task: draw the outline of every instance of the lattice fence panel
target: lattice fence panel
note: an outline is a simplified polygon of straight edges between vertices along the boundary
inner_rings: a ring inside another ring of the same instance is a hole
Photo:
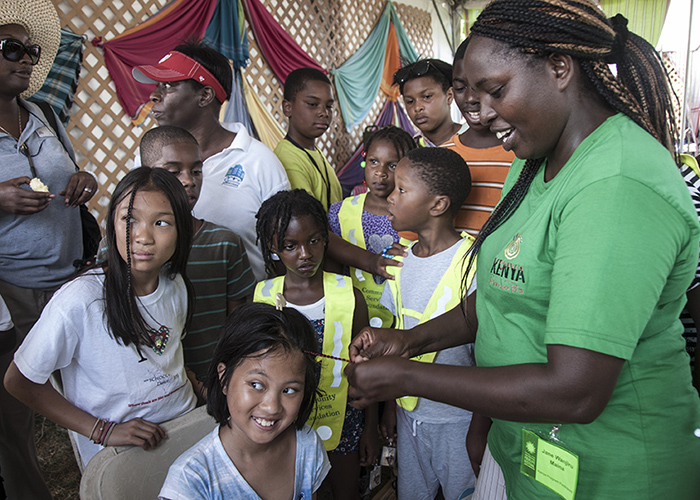
[[[101,187],[89,205],[102,222],[110,195],[131,164],[142,134],[157,124],[150,117],[142,128],[134,127],[118,101],[114,85],[104,64],[103,52],[88,42],[98,35],[107,40],[137,25],[164,7],[169,0],[52,0],[57,8],[63,26],[85,37],[83,68],[68,129],[81,167],[97,172]],[[359,2],[348,0],[262,0],[266,7],[307,53],[328,69],[337,67],[360,47],[376,23],[385,5],[385,0],[370,0]],[[286,120],[282,113],[282,88],[264,59],[249,29],[251,64],[245,69],[248,80],[274,118],[286,126]],[[365,122],[348,134],[345,130],[340,111],[336,106],[334,124],[319,142],[319,146],[335,166],[341,167],[352,154],[359,143],[364,126],[374,123],[385,98],[378,96]],[[424,58],[432,55],[432,35],[430,15],[427,11],[395,3],[400,18],[418,53]]]
[[[90,203],[93,212],[102,220],[110,194],[127,169],[127,161],[132,159],[144,129],[133,127],[129,118],[123,110],[116,96],[116,91],[105,65],[102,51],[88,42],[97,36],[109,39],[153,15],[166,4],[169,0],[130,0],[126,2],[119,0],[53,0],[61,19],[61,25],[86,38],[81,76],[69,124],[67,130],[71,138],[80,166],[96,172],[99,180],[99,191]]]
[[[361,46],[378,20],[385,5],[385,0],[369,0],[362,2],[343,0],[311,0],[304,2],[285,0],[265,0],[264,4],[275,18],[304,50],[326,69],[337,68]],[[361,125],[347,134],[338,105],[334,106],[334,120],[332,126],[316,143],[336,168],[342,167],[359,145],[364,128],[374,122],[379,114],[385,98],[381,93],[375,101],[369,114]],[[249,30],[249,39],[251,50],[251,64],[245,69],[248,80],[274,118],[286,127],[286,120],[282,112],[282,86],[261,56],[253,34]],[[430,57],[432,53],[432,33],[430,13],[424,10],[400,4],[395,4],[399,17],[418,53],[423,57]]]

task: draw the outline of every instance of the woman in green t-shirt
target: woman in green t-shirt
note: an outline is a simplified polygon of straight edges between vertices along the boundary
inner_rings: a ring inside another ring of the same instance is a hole
[[[464,312],[459,308],[406,332],[368,328],[357,337],[350,357],[365,362],[351,364],[345,372],[358,394],[372,401],[412,395],[447,403],[492,417],[487,446],[501,469],[509,498],[525,499],[563,498],[600,499],[700,498],[700,403],[692,386],[678,318],[697,262],[700,225],[671,153],[678,142],[669,81],[659,57],[651,45],[627,30],[627,21],[620,14],[608,21],[599,7],[588,0],[496,0],[487,6],[472,27],[465,56],[466,78],[481,100],[481,119],[517,157],[504,187],[503,197],[476,240],[478,292],[466,298]],[[453,367],[416,363],[393,355],[408,357],[474,341],[478,367]]]

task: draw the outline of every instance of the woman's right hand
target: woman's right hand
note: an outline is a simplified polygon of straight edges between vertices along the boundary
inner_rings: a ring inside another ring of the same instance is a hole
[[[113,446],[134,445],[139,446],[145,450],[153,449],[157,447],[163,439],[167,438],[165,431],[158,425],[139,418],[116,424],[107,442],[103,444],[106,446]]]
[[[54,194],[46,192],[37,192],[19,187],[24,184],[28,184],[32,180],[28,177],[24,176],[5,181],[0,183],[0,210],[9,213],[21,215],[30,215],[44,210],[55,196]]]
[[[406,338],[405,331],[401,330],[368,327],[364,327],[352,341],[349,347],[349,354],[351,362],[362,362],[380,356],[396,356],[409,357],[408,346],[406,343]]]

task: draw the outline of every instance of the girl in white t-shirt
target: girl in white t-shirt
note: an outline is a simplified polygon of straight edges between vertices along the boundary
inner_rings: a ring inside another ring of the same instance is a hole
[[[314,331],[304,316],[296,310],[258,303],[250,303],[237,308],[223,325],[206,381],[208,411],[220,425],[177,459],[171,467],[159,495],[163,499],[178,500],[225,499],[252,500],[276,498],[312,499],[331,467],[323,443],[314,431],[305,423],[312,413],[317,393],[316,364],[315,358],[316,340]]]
[[[178,180],[166,170],[143,167],[129,172],[117,186],[108,207],[106,234],[109,251],[101,267],[91,269],[62,286],[54,295],[16,353],[5,378],[6,389],[26,405],[75,433],[78,450],[84,465],[105,445],[138,445],[145,449],[155,448],[166,435],[158,423],[172,419],[194,408],[196,399],[184,368],[181,341],[192,311],[190,285],[184,274],[192,232],[187,195]],[[60,394],[47,380],[55,370],[60,370],[62,389]]]

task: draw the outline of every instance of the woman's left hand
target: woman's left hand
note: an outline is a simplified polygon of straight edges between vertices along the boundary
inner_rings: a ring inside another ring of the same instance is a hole
[[[383,356],[359,363],[349,363],[345,369],[345,374],[350,385],[348,394],[351,398],[359,398],[351,404],[358,408],[363,408],[375,402],[392,400],[405,395],[402,388],[405,380],[406,368],[413,362],[397,356]]]
[[[76,207],[87,202],[93,197],[97,190],[98,185],[94,177],[88,173],[83,171],[79,171],[72,175],[65,189],[58,194],[65,197],[65,206]]]

